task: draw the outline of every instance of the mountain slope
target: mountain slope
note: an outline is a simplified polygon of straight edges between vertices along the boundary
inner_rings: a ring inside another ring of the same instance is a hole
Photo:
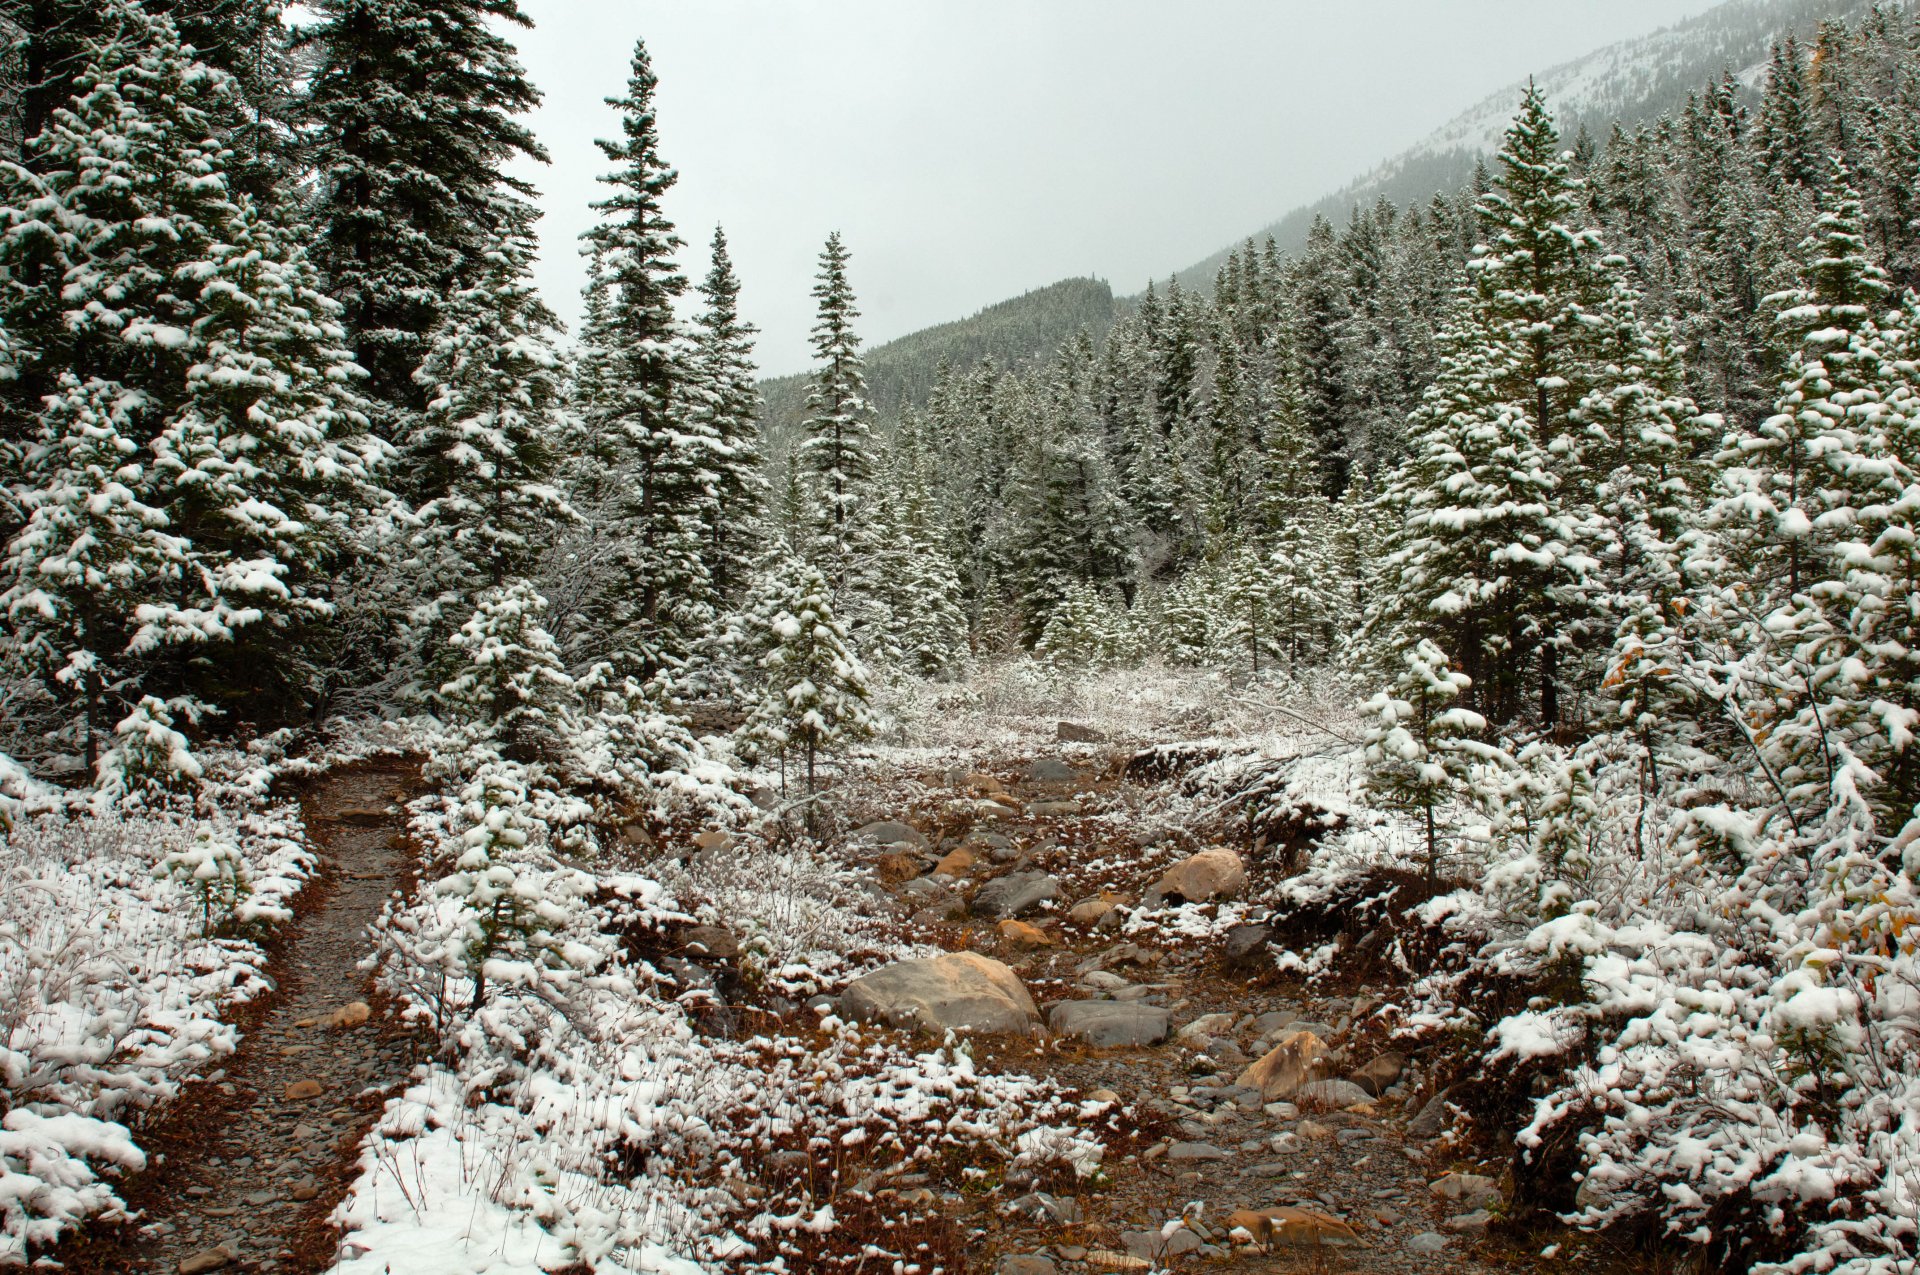
[[[1729,69],[1750,85],[1758,82],[1773,45],[1791,32],[1807,39],[1823,21],[1855,16],[1871,9],[1874,0],[1732,0],[1706,13],[1642,37],[1622,41],[1533,75],[1555,112],[1565,137],[1572,140],[1583,127],[1602,138],[1616,121],[1629,128],[1678,109],[1711,78]],[[1448,122],[1419,144],[1334,194],[1293,212],[1250,236],[1258,240],[1271,235],[1284,253],[1302,248],[1314,218],[1321,215],[1340,226],[1355,206],[1367,206],[1384,197],[1402,206],[1466,184],[1477,160],[1496,151],[1525,86],[1521,79]],[[1229,246],[1177,274],[1183,286],[1207,289],[1234,246]]]

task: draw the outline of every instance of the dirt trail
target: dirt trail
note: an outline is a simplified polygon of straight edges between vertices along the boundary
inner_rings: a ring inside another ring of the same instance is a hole
[[[264,1006],[243,1017],[244,1037],[222,1078],[192,1086],[156,1125],[139,1135],[153,1166],[130,1185],[126,1198],[138,1215],[128,1226],[87,1236],[60,1255],[69,1271],[111,1274],[209,1271],[312,1272],[332,1265],[336,1237],[326,1220],[349,1184],[355,1150],[380,1110],[382,1097],[408,1077],[416,1044],[374,1010],[370,1021],[330,1028],[318,1022],[354,1003],[368,1004],[366,976],[355,967],[368,951],[365,930],[408,869],[398,805],[418,772],[397,762],[343,769],[318,781],[302,800],[307,826],[323,858],[321,873],[297,901],[297,920],[274,941],[269,970],[278,987]]]
[[[1168,1009],[1174,1033],[1208,1014],[1229,1017],[1206,1037],[1131,1048],[1096,1048],[1069,1041],[979,1037],[974,1050],[983,1065],[1052,1078],[1082,1091],[1113,1090],[1161,1140],[1148,1155],[1111,1164],[1109,1184],[1053,1206],[1029,1196],[1022,1207],[959,1205],[950,1219],[978,1235],[976,1271],[1130,1269],[1102,1251],[1179,1270],[1409,1272],[1443,1270],[1466,1273],[1527,1269],[1534,1263],[1503,1243],[1444,1229],[1465,1208],[1435,1197],[1428,1184],[1447,1170],[1476,1168],[1434,1157],[1429,1143],[1407,1136],[1409,1085],[1356,1110],[1265,1110],[1256,1095],[1233,1087],[1244,1065],[1267,1050],[1278,1019],[1346,1044],[1355,998],[1311,998],[1281,983],[1264,960],[1235,968],[1223,959],[1221,940],[1099,927],[1065,918],[1068,906],[1111,888],[1134,900],[1169,866],[1198,845],[1143,845],[1136,838],[1143,789],[1117,776],[1120,751],[1103,760],[1080,753],[1081,782],[1037,782],[1028,760],[990,767],[1017,803],[1003,820],[953,819],[953,803],[981,793],[980,784],[922,775],[910,819],[934,838],[927,858],[962,845],[971,823],[976,861],[945,880],[952,892],[922,909],[929,878],[895,887],[927,937],[947,948],[976,950],[1013,965],[1043,1009],[1062,1000],[1108,998]],[[1355,1247],[1231,1251],[1224,1219],[1236,1210],[1297,1206],[1346,1221],[1362,1241]],[[1035,950],[1004,936],[991,916],[934,913],[971,897],[983,883],[1012,872],[1047,872],[1060,887],[1050,908],[1021,912],[1022,920],[1042,923],[1052,944]],[[1183,1217],[1192,1219],[1191,1233],[1159,1246],[1149,1236]],[[1384,1043],[1353,1041],[1356,1066]],[[1017,1254],[1053,1259],[1053,1265],[999,1262]],[[976,839],[983,828],[1005,841],[997,846]]]

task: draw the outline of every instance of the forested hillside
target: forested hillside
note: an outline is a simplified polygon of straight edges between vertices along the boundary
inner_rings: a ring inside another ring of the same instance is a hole
[[[929,328],[864,351],[870,400],[880,418],[895,419],[904,408],[924,403],[936,383],[942,360],[968,366],[987,359],[1004,368],[1049,356],[1080,331],[1103,337],[1114,318],[1114,300],[1109,285],[1095,279],[1068,279],[986,308],[972,317]],[[772,436],[785,437],[804,417],[808,376],[801,374],[762,381],[766,427]]]
[[[50,0],[11,9],[0,210],[0,1264],[101,1271],[765,1273],[1147,1270],[1338,1246],[1360,1271],[1704,1268],[1760,1275],[1896,1275],[1920,1255],[1920,11],[1893,3],[1770,46],[1754,87],[1717,71],[1663,116],[1572,140],[1539,83],[1515,94],[1497,150],[1466,188],[1237,247],[1202,288],[1173,279],[1118,308],[1104,284],[1076,279],[890,348],[879,413],[846,240],[830,233],[817,261],[812,366],[791,425],[770,438],[725,232],[690,251],[670,217],[672,131],[644,40],[609,96],[583,326],[570,346],[529,278],[538,196],[516,165],[540,160],[516,0],[240,0]]]

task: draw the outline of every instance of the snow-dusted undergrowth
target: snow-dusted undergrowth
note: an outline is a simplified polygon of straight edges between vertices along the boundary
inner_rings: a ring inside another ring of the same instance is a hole
[[[256,767],[249,758],[218,786],[209,786],[195,812],[63,809],[46,790],[20,791],[0,840],[0,1176],[0,1265],[20,1262],[79,1222],[121,1209],[113,1178],[146,1162],[135,1137],[140,1119],[237,1048],[239,1033],[227,1017],[232,1007],[268,991],[261,926],[283,920],[313,866],[296,810],[250,797]]]
[[[448,753],[429,770],[465,773],[458,789],[416,802],[413,828],[427,859],[423,885],[381,919],[377,975],[411,1015],[439,1031],[445,1049],[388,1108],[361,1154],[360,1174],[336,1217],[346,1230],[344,1272],[533,1272],[576,1261],[603,1271],[783,1270],[845,1247],[856,1254],[876,1236],[843,1234],[850,1201],[864,1219],[885,1208],[859,1180],[960,1155],[980,1173],[1096,1171],[1103,1144],[1081,1129],[1099,1117],[1038,1080],[976,1073],[965,1051],[873,1038],[835,1020],[764,1020],[764,1034],[708,1032],[713,975],[673,955],[672,930],[697,921],[721,922],[741,938],[740,972],[770,993],[792,995],[835,988],[874,963],[911,952],[874,923],[855,874],[829,854],[770,825],[737,828],[731,846],[649,863],[646,875],[602,867],[620,857],[596,849],[609,812],[569,807],[538,768]],[[930,1275],[943,1267],[924,1241],[906,1238],[885,1264]],[[896,1210],[905,1236],[930,1209],[902,1204]],[[738,802],[716,792],[715,817],[738,818]]]

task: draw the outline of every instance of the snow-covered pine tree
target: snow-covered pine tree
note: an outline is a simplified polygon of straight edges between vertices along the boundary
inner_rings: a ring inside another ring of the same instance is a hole
[[[314,0],[318,21],[303,33],[315,56],[304,109],[317,149],[316,257],[345,313],[357,362],[368,371],[368,393],[397,411],[383,414],[384,430],[405,429],[404,415],[425,408],[427,390],[415,377],[448,299],[476,282],[491,243],[532,229],[531,186],[505,171],[516,159],[546,160],[546,152],[518,116],[539,102],[506,33],[532,24],[515,0]]]
[[[797,459],[806,477],[816,525],[808,554],[847,604],[860,556],[868,548],[862,515],[875,468],[870,405],[854,322],[859,316],[847,269],[849,255],[837,231],[827,238],[814,291],[818,315],[811,339],[818,364],[808,388],[808,407]]]
[[[761,748],[781,756],[783,767],[790,760],[800,767],[809,797],[818,792],[818,769],[821,761],[850,744],[872,736],[875,726],[868,670],[852,649],[846,627],[835,615],[830,586],[820,569],[781,551],[765,565],[753,591],[758,603],[749,620],[750,638],[757,655],[762,687],[744,731]]]
[[[614,192],[593,206],[603,217],[585,236],[604,265],[605,322],[591,338],[609,353],[596,400],[582,404],[587,430],[606,437],[615,460],[608,507],[594,515],[614,542],[623,578],[596,621],[606,635],[605,647],[624,650],[647,676],[681,662],[712,622],[712,585],[706,562],[716,501],[714,468],[719,441],[712,423],[693,410],[699,403],[689,392],[691,350],[675,318],[674,303],[686,287],[672,257],[682,243],[661,203],[678,175],[660,159],[655,97],[658,83],[644,43],[636,43],[625,97],[608,100],[620,113],[621,137],[596,143],[616,169],[601,178]]]
[[[752,353],[755,328],[740,318],[738,306],[739,287],[722,229],[716,227],[712,243],[710,269],[698,288],[705,305],[697,320],[690,413],[710,429],[715,439],[711,468],[716,477],[715,502],[707,551],[707,566],[715,592],[721,599],[732,601],[748,581],[759,548],[755,540],[768,493],[761,450],[759,414],[760,399]]]
[[[421,496],[412,548],[423,563],[427,598],[456,624],[464,618],[478,589],[530,574],[556,523],[574,516],[557,482],[563,427],[560,417],[564,368],[551,340],[558,322],[537,295],[528,276],[534,245],[517,235],[499,239],[488,249],[486,266],[474,284],[449,298],[424,363],[416,374],[429,393],[427,405],[403,446],[407,488]]]
[[[380,450],[355,438],[365,426],[335,308],[319,291],[317,275],[287,232],[262,217],[246,195],[233,191],[208,107],[230,92],[226,77],[192,60],[168,22],[122,0],[112,0],[114,36],[97,48],[72,107],[58,111],[36,144],[39,172],[7,171],[0,266],[17,283],[0,302],[0,323],[17,343],[22,390],[52,375],[91,407],[52,394],[31,405],[11,399],[16,424],[44,444],[26,454],[23,480],[28,489],[52,490],[70,452],[62,441],[76,422],[107,409],[116,435],[138,448],[144,475],[137,502],[166,516],[166,529],[187,552],[122,621],[128,640],[102,657],[137,660],[144,690],[216,703],[244,693],[255,721],[290,708],[308,693],[301,628],[327,618],[327,568],[343,548]],[[220,662],[203,659],[207,643],[226,644],[233,654]],[[40,582],[15,579],[9,587],[32,590]]]

